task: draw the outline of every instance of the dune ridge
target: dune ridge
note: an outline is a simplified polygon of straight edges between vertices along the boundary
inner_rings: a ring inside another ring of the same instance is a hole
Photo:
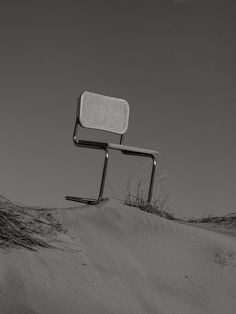
[[[36,253],[25,249],[12,249],[8,251],[0,251],[0,314],[25,313],[29,314],[42,313],[56,313],[60,314],[69,313],[126,313],[205,314],[234,314],[236,310],[236,248],[235,237],[225,234],[165,219],[110,200],[95,206],[80,206],[72,208],[53,210],[53,214],[68,231],[58,235],[58,240],[53,243],[58,249],[39,248]]]

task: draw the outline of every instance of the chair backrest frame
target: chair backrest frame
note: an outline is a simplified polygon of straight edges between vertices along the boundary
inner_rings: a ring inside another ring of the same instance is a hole
[[[106,96],[90,92],[85,91],[79,96],[77,104],[77,114],[76,118],[81,127],[85,128],[96,129],[105,131],[121,135],[121,138],[125,134],[128,128],[129,116],[129,105],[127,101],[123,99]]]

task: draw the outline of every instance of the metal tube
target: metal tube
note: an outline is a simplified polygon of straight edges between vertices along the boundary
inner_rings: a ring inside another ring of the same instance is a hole
[[[148,203],[150,203],[152,198],[153,189],[155,176],[156,166],[156,156],[152,154],[140,153],[137,152],[125,151],[123,149],[122,153],[127,155],[131,155],[147,157],[151,157],[153,162],[151,176],[149,188],[148,197]]]
[[[73,133],[73,141],[75,145],[78,145],[77,135],[78,125],[78,119],[76,119],[76,120]]]
[[[103,200],[103,194],[105,183],[106,175],[107,171],[109,154],[107,149],[103,147],[95,146],[91,146],[81,145],[77,142],[76,137],[73,137],[75,145],[78,147],[82,147],[95,149],[104,150],[105,152],[105,157],[103,169],[102,173],[102,177],[100,187],[99,195],[97,199],[86,198],[80,197],[66,196],[66,200],[68,200],[78,202],[95,205],[99,203]]]
[[[120,145],[122,145],[124,141],[125,134],[122,134],[120,137]]]
[[[106,176],[108,163],[109,154],[107,149],[104,149],[105,153],[104,167],[103,168],[102,176],[100,188],[99,197],[98,199],[101,200],[103,195],[104,188]]]
[[[151,157],[153,161],[153,163],[152,170],[150,183],[148,197],[148,203],[150,203],[151,202],[153,190],[154,182],[156,167],[156,157],[153,155],[151,155]]]

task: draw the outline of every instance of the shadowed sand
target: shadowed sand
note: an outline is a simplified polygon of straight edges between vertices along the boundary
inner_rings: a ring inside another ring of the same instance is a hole
[[[79,206],[75,208],[54,210],[54,213],[64,226],[68,228],[67,233],[59,235],[59,241],[54,244],[60,249],[52,249],[40,248],[35,253],[25,249],[11,249],[7,252],[0,250],[0,314],[25,314],[46,313],[69,314],[78,313],[99,314],[128,313],[203,314],[232,314],[236,313],[236,242],[233,236],[164,219],[112,201],[108,201],[96,206]]]

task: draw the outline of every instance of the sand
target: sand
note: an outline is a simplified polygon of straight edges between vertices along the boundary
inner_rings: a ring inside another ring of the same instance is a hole
[[[74,208],[56,210],[54,213],[68,229],[67,233],[59,235],[59,241],[54,243],[59,249],[46,249],[42,248],[35,252],[23,249],[11,249],[7,251],[0,250],[0,314],[31,314],[42,313],[71,314],[75,313],[102,314],[124,313],[187,314],[236,314],[236,238],[230,235],[164,219],[118,203],[114,201],[108,201],[96,206],[85,206],[79,205]]]

